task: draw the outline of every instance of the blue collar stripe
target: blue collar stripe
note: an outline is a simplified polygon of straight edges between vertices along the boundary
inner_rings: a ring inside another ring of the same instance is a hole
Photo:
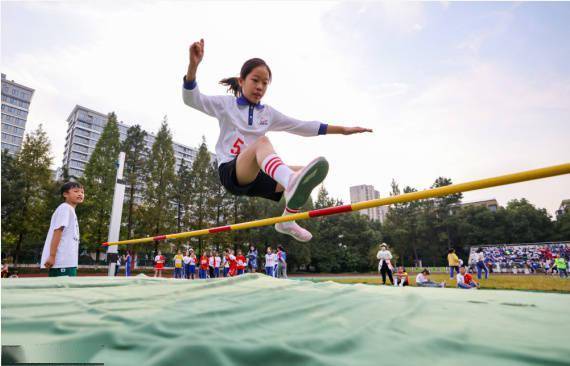
[[[236,103],[241,106],[243,106],[254,105],[256,109],[262,109],[265,107],[261,103],[253,104],[248,101],[243,95],[240,96],[236,98]]]

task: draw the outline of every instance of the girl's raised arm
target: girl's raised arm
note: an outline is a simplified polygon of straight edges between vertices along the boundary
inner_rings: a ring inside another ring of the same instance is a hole
[[[204,40],[200,38],[200,41],[194,43],[190,46],[189,51],[189,64],[186,76],[186,82],[190,82],[196,79],[196,74],[198,66],[202,60],[204,55]]]
[[[198,89],[196,81],[196,74],[198,66],[202,60],[204,55],[204,41],[202,38],[201,40],[192,44],[189,49],[189,64],[187,72],[184,77],[183,90],[183,102],[187,105],[211,116],[219,119],[220,112],[224,109],[224,96],[210,96],[202,94]]]

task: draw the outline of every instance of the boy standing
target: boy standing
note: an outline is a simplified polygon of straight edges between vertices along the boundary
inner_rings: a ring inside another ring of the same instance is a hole
[[[76,206],[84,201],[84,190],[82,185],[76,182],[67,182],[62,186],[60,190],[65,202],[59,205],[52,216],[49,229],[44,246],[40,264],[42,268],[48,268],[48,277],[67,276],[77,276],[77,272],[79,251],[79,227],[75,210]]]
[[[174,273],[174,277],[178,279],[182,279],[183,275],[183,256],[181,250],[178,250],[176,255],[174,257],[174,266],[175,264]]]

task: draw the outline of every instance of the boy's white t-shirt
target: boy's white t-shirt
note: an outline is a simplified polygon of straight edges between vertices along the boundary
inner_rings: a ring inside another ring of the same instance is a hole
[[[59,228],[64,227],[60,243],[57,249],[54,266],[51,268],[69,268],[78,266],[79,242],[79,227],[76,214],[74,208],[70,205],[66,203],[61,203],[53,214],[51,220],[49,229],[44,246],[41,259],[40,268],[46,268],[44,264],[49,259],[51,243],[54,231]]]

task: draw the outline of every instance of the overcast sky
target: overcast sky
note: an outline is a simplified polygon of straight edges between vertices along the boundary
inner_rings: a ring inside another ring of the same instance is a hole
[[[438,176],[451,177],[456,183],[570,161],[570,3],[458,3],[256,2],[79,1],[67,2],[1,2],[2,71],[8,78],[35,89],[26,131],[30,131],[43,124],[52,142],[53,168],[61,165],[68,116],[76,103],[104,113],[115,110],[120,120],[156,133],[165,114],[176,142],[196,147],[204,136],[213,151],[219,129],[216,121],[185,106],[181,98],[181,80],[188,62],[188,46],[192,41],[205,38],[205,56],[197,75],[202,92],[221,95],[226,91],[216,82],[225,77],[237,75],[244,60],[254,57],[264,58],[273,71],[273,81],[264,100],[286,114],[305,120],[320,120],[328,123],[372,127],[375,133],[356,136],[325,136],[306,138],[280,133],[270,135],[279,154],[291,165],[304,164],[316,156],[326,156],[332,166],[325,185],[331,194],[348,202],[350,185],[373,184],[383,197],[389,194],[391,180],[420,189],[428,188]],[[553,214],[562,199],[570,198],[570,176],[565,176],[464,194],[464,202],[495,198],[504,206],[511,199],[524,197]]]

